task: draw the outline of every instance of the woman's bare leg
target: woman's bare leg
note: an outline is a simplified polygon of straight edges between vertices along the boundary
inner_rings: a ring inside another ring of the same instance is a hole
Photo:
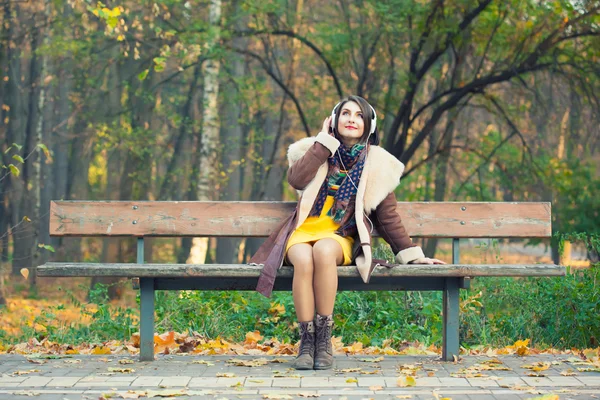
[[[315,297],[313,287],[313,276],[314,272],[313,257],[313,249],[311,245],[307,243],[298,243],[290,247],[287,253],[287,258],[294,267],[293,284],[293,298],[297,317],[299,322],[309,321],[313,321],[315,310]]]
[[[343,253],[341,245],[333,239],[326,239],[318,240],[313,246],[312,251],[314,267],[314,274],[313,285],[315,297],[316,310],[319,315],[329,315],[333,313],[338,284],[337,265],[341,265],[343,261]]]

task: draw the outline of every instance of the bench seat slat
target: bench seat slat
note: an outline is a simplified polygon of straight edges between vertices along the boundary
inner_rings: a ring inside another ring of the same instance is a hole
[[[81,277],[104,276],[127,277],[182,277],[231,278],[257,278],[262,267],[243,264],[145,264],[123,263],[64,263],[50,262],[38,267],[37,275],[41,277]],[[489,276],[564,276],[566,272],[566,267],[552,264],[448,264],[444,265],[402,265],[389,269],[385,267],[377,267],[372,276],[393,277],[466,277]],[[338,277],[343,278],[360,278],[355,266],[343,266],[338,268]],[[278,273],[278,277],[293,277],[293,267],[283,266]]]

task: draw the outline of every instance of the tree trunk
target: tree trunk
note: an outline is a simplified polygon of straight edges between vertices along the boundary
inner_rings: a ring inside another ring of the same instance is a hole
[[[203,64],[203,75],[204,79],[202,129],[200,166],[197,190],[198,201],[216,200],[213,196],[215,177],[217,175],[219,158],[217,153],[219,138],[219,113],[218,105],[220,61],[213,51],[220,39],[221,13],[221,0],[210,0],[209,9],[209,22],[213,26],[215,34],[206,45],[209,57]],[[208,242],[206,238],[194,238],[192,252],[195,256],[194,263],[204,263],[208,249]]]
[[[241,122],[243,98],[231,81],[237,81],[246,75],[246,64],[244,58],[237,53],[230,52],[227,63],[231,77],[223,89],[222,97],[230,100],[223,102],[222,110],[223,120],[221,126],[222,160],[223,170],[226,171],[225,182],[222,183],[221,200],[241,200],[241,190],[242,184],[240,163],[243,156],[242,151],[243,131]],[[241,242],[240,238],[218,238],[217,242],[216,257],[216,263],[239,263],[239,247]],[[246,50],[248,44],[248,39],[239,37],[233,40],[233,47]],[[235,28],[240,31],[247,30],[247,19],[237,19]],[[232,7],[237,11],[239,1]]]

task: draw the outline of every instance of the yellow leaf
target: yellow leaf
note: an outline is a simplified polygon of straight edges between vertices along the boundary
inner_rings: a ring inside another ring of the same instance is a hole
[[[94,348],[91,352],[91,354],[99,354],[97,355],[106,354],[112,354],[111,350],[109,348],[102,346]]]
[[[253,344],[263,339],[263,338],[258,330],[255,331],[246,333],[246,337],[245,344]]]
[[[285,309],[284,305],[273,302],[274,303],[270,303],[271,306],[269,310],[267,311],[271,314],[278,315],[284,314],[285,313]]]
[[[356,383],[359,381],[355,378],[348,378],[346,381],[346,383]]]
[[[29,270],[27,268],[23,268],[19,270],[21,271],[20,272],[22,276],[26,279],[28,279],[29,274]]]
[[[109,367],[108,370],[110,372],[130,373],[136,372],[135,371],[135,369],[131,368],[115,368]]]
[[[383,390],[383,387],[381,386],[371,386],[370,385],[369,390],[376,391]]]
[[[228,378],[237,376],[233,373],[218,373],[217,372],[216,377],[226,377]]]
[[[117,41],[122,41],[124,40],[124,36],[121,34],[117,36]]]
[[[400,387],[411,387],[416,385],[416,381],[414,377],[412,376],[408,376],[404,377],[399,377],[397,380],[397,385]]]
[[[533,398],[528,399],[530,400],[558,400],[560,399],[558,395],[550,394],[545,394],[547,395],[540,396]]]

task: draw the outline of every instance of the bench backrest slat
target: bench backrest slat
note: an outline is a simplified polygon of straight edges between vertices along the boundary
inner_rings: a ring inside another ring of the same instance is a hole
[[[50,235],[55,236],[174,236],[259,237],[268,236],[277,225],[293,211],[296,202],[199,202],[151,201],[52,201],[50,209]],[[511,203],[477,202],[399,202],[397,208],[408,233],[413,237],[463,238],[540,237],[551,237],[551,205],[546,202]]]

